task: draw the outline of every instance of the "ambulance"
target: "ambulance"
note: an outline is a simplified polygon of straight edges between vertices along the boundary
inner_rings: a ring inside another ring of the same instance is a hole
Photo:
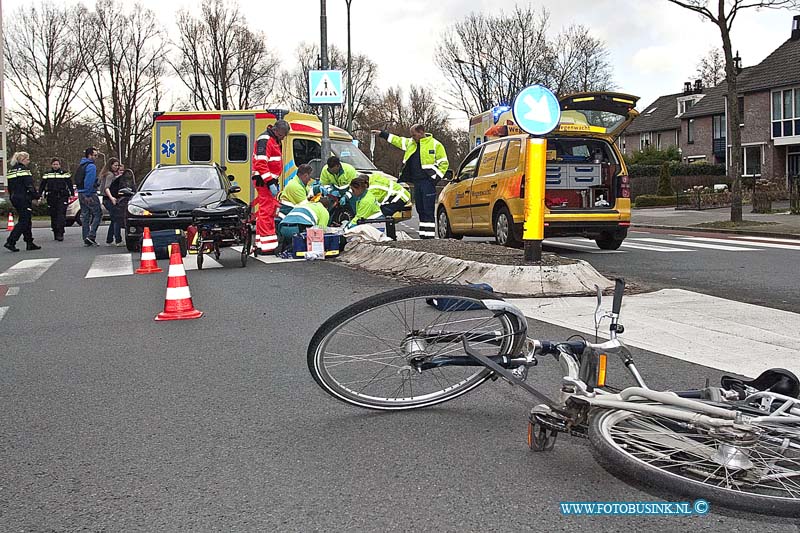
[[[255,195],[251,179],[253,142],[270,125],[281,118],[290,124],[290,132],[282,142],[283,174],[280,183],[281,188],[296,175],[298,166],[306,163],[311,164],[317,178],[328,156],[323,159],[321,155],[322,125],[317,116],[281,109],[260,110],[194,111],[155,112],[152,133],[152,166],[200,163],[216,163],[226,168],[225,173],[243,190],[237,196],[249,203]],[[369,158],[353,143],[353,139],[348,132],[332,125],[329,131],[331,154],[339,157],[342,162],[352,165],[360,172],[368,174],[379,171]],[[410,219],[411,209],[410,203],[407,209],[396,214],[396,218]]]
[[[630,183],[625,163],[614,141],[638,114],[634,108],[639,97],[620,93],[599,92],[573,94],[560,98],[562,113],[559,125],[547,137],[547,147],[544,237],[576,236],[594,240],[599,248],[610,250],[619,248],[626,237],[631,218]],[[527,135],[516,125],[510,106],[498,106],[470,119],[469,139],[473,149],[456,169],[452,179],[439,194],[437,201],[437,235],[441,238],[460,238],[464,236],[493,236],[498,244],[512,246],[521,244],[524,213],[525,155]]]

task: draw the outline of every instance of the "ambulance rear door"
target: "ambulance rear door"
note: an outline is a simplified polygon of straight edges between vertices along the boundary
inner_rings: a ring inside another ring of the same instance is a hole
[[[225,175],[232,175],[236,184],[240,186],[242,190],[236,197],[249,203],[254,195],[252,180],[250,178],[252,169],[251,164],[252,149],[256,134],[255,129],[255,117],[251,115],[221,115],[221,136],[219,162],[226,167]]]

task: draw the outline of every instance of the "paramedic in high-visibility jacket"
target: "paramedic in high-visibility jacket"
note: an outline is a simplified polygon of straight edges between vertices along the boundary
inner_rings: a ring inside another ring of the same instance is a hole
[[[277,198],[279,189],[278,185],[283,168],[281,142],[289,132],[289,124],[284,120],[278,120],[256,139],[252,159],[254,187],[257,195],[253,203],[256,216],[256,248],[261,254],[271,253],[278,247],[278,241],[275,225],[275,218],[279,204]]]
[[[423,125],[416,124],[410,128],[410,138],[402,137],[380,130],[373,130],[373,133],[378,134],[392,145],[404,151],[403,160],[403,168],[400,175],[400,181],[413,183],[415,191],[415,203],[419,219],[419,235],[421,239],[435,238],[435,224],[436,182],[443,177],[449,166],[444,146],[431,135],[426,133]]]

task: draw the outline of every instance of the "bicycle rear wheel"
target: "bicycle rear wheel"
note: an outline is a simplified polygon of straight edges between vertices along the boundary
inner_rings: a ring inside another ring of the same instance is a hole
[[[465,357],[463,339],[475,351],[487,356],[518,354],[525,340],[527,324],[519,316],[501,309],[492,310],[502,299],[488,292],[451,285],[423,285],[394,290],[367,298],[333,315],[315,332],[307,351],[308,367],[316,382],[328,393],[340,400],[353,405],[380,410],[400,410],[426,407],[453,399],[477,387],[491,375],[490,371],[476,362],[467,366],[438,366],[421,370],[420,363],[445,362],[448,357]]]
[[[755,432],[744,435],[722,430],[713,430],[666,417],[611,409],[594,416],[590,424],[590,440],[597,459],[611,474],[620,474],[648,486],[662,488],[681,495],[704,499],[727,507],[765,514],[800,517],[800,426],[790,424],[760,424]]]

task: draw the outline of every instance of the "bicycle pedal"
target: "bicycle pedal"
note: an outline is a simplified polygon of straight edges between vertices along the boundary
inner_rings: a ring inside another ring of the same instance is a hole
[[[529,448],[533,451],[549,451],[553,450],[558,435],[557,431],[552,430],[547,427],[540,424],[529,421],[527,440]]]

